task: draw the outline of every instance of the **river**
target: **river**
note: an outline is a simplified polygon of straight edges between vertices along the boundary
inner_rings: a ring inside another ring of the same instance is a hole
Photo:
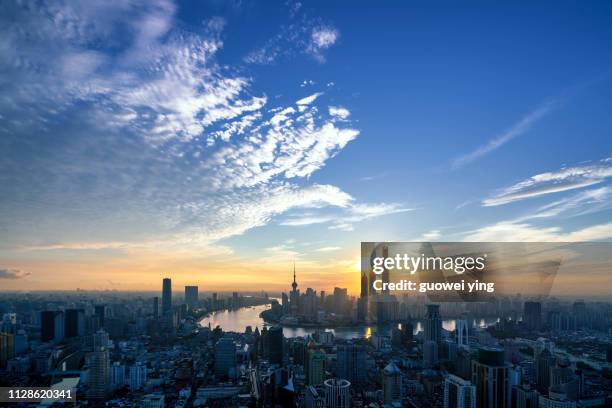
[[[270,326],[258,315],[263,311],[269,309],[271,305],[263,305],[259,306],[247,307],[231,311],[227,310],[214,312],[200,320],[201,326],[208,326],[210,322],[211,329],[220,326],[224,331],[243,332],[247,326],[251,326],[254,331],[257,326],[260,330],[265,326]],[[389,325],[381,327],[365,326],[344,327],[329,329],[325,331],[331,331],[335,337],[345,339],[368,337],[373,333],[378,331],[388,335],[393,327]],[[315,332],[317,328],[284,327],[283,332],[284,336],[289,338],[298,337],[304,337]],[[475,319],[471,322],[473,327],[485,327],[496,322],[494,318],[487,319]],[[445,319],[442,323],[443,329],[451,331],[455,330],[455,319]],[[423,326],[421,321],[417,321],[414,330],[414,335],[423,330]]]

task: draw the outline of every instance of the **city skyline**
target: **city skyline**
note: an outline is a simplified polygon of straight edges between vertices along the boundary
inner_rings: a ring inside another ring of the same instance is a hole
[[[0,236],[0,285],[3,290],[158,290],[160,279],[169,275],[177,285],[199,285],[201,290],[214,291],[259,285],[258,290],[283,290],[294,259],[297,263],[301,286],[329,290],[336,286],[359,292],[360,241],[610,241],[612,237],[612,157],[611,118],[606,108],[612,104],[610,3],[548,5],[544,4],[459,7],[408,3],[389,7],[331,4],[324,2],[179,2],[160,0],[149,2],[2,4],[1,8],[0,87]],[[612,280],[608,273],[560,279],[556,294],[604,295]]]

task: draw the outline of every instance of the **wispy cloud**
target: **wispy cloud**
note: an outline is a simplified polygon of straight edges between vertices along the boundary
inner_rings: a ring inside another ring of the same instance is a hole
[[[612,208],[612,187],[604,187],[582,191],[569,197],[556,201],[540,207],[531,214],[521,218],[523,220],[539,218],[564,217],[570,217],[584,215],[606,210]]]
[[[509,222],[501,222],[486,226],[470,232],[464,236],[464,241],[475,242],[575,242],[604,240],[612,238],[612,223],[591,226],[569,232],[564,231],[561,227],[538,227],[528,223],[524,223],[508,221]]]
[[[504,189],[498,191],[490,197],[482,201],[482,206],[499,206],[517,201],[548,194],[576,189],[601,183],[612,176],[612,158],[606,158],[594,164],[587,164],[578,166],[563,168],[557,171],[538,174]]]
[[[13,280],[18,279],[22,279],[28,276],[30,276],[30,274],[31,273],[16,269],[12,269],[0,268],[0,279],[8,279]]]
[[[556,99],[549,99],[524,116],[516,123],[500,134],[494,137],[485,144],[468,153],[455,158],[451,163],[453,168],[458,168],[466,165],[490,153],[499,148],[513,139],[529,131],[533,126],[536,123],[550,113],[559,106],[560,101]]]
[[[322,247],[315,250],[318,252],[332,252],[337,251],[342,249],[341,247],[335,246],[328,246],[326,247]]]
[[[310,41],[307,47],[307,52],[320,62],[325,62],[325,58],[323,52],[332,46],[336,43],[340,35],[338,30],[331,26],[320,26],[312,29]]]
[[[181,245],[192,248],[213,248],[215,242],[269,223],[273,218],[288,211],[356,206],[354,198],[334,185],[308,183],[308,178],[359,136],[359,131],[318,105],[325,95],[317,91],[292,104],[270,107],[266,94],[253,92],[255,79],[238,74],[242,69],[217,62],[225,21],[215,17],[193,32],[175,21],[175,4],[168,0],[150,1],[93,3],[41,2],[27,7],[19,3],[4,4],[0,19],[2,82],[0,144],[7,154],[0,157],[0,194],[8,198],[0,203],[0,219],[15,221],[2,226],[7,237],[2,244],[41,249],[51,242],[55,249],[83,248],[92,249],[156,247]],[[321,23],[313,20],[297,31],[304,53],[310,41],[314,41],[319,53],[334,43],[328,33],[311,34]],[[292,24],[303,22],[298,16]]]

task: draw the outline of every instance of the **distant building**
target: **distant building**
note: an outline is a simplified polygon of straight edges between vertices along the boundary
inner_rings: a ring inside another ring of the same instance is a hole
[[[542,323],[542,306],[541,302],[529,301],[524,303],[523,321],[526,327],[530,330],[540,330]]]
[[[144,396],[141,402],[140,407],[143,408],[164,408],[165,406],[164,399],[164,395],[160,394],[151,394]]]
[[[105,326],[106,312],[106,306],[104,305],[96,305],[94,308],[94,314],[97,316],[98,320],[99,328],[103,328]]]
[[[59,342],[63,340],[65,331],[64,324],[64,313],[60,311],[42,311],[41,314],[41,342]]]
[[[275,364],[281,365],[283,362],[284,338],[283,335],[282,327],[278,326],[273,326],[268,330],[267,335],[268,342],[269,348],[269,359],[270,363]]]
[[[444,408],[476,408],[476,387],[471,382],[454,375],[448,375],[445,380],[444,385]]]
[[[198,290],[199,290],[198,286],[185,286],[185,304],[187,305],[188,309],[192,309],[196,307],[198,303]]]
[[[65,312],[65,337],[70,338],[85,335],[85,313],[83,309],[67,309]]]
[[[94,345],[93,352],[89,353],[87,357],[87,361],[89,365],[88,386],[88,390],[87,395],[89,399],[100,400],[104,400],[109,394],[111,382],[111,373],[108,347],[108,334],[101,329],[94,336]]]
[[[304,408],[325,408],[325,397],[320,393],[318,389],[313,386],[307,386],[305,390],[304,403]]]
[[[343,379],[329,379],[324,382],[326,406],[328,408],[350,408],[350,381]]]
[[[313,349],[308,350],[308,357],[307,384],[315,386],[321,384],[325,379],[325,375],[326,355],[321,351]]]
[[[111,388],[115,390],[124,387],[126,383],[125,366],[119,362],[114,362],[111,367]]]
[[[337,345],[336,374],[337,378],[343,378],[348,380],[353,384],[360,384],[366,382],[366,353],[363,347],[352,343],[342,344]]]
[[[462,346],[466,346],[468,345],[469,335],[468,324],[466,320],[465,320],[460,319],[456,320],[456,327],[455,331],[456,333],[457,345]]]
[[[391,361],[382,371],[383,400],[385,404],[390,404],[394,402],[401,402],[402,396],[402,389],[401,372],[397,366]]]
[[[215,356],[215,375],[222,377],[229,377],[235,374],[234,373],[236,368],[236,344],[232,338],[226,336],[223,337],[216,343],[214,352]]]
[[[170,278],[164,278],[162,288],[162,315],[166,315],[170,313],[172,308],[172,284]]]
[[[146,383],[147,379],[147,366],[143,363],[139,362],[129,367],[129,387],[131,391],[135,391],[140,389],[144,387]]]
[[[154,320],[158,320],[159,318],[159,296],[158,298],[157,296],[153,298],[153,318]]]
[[[512,408],[538,408],[538,399],[539,395],[537,391],[528,384],[525,384],[512,387]]]
[[[15,336],[11,333],[0,333],[0,369],[5,369],[9,360],[15,355]]]

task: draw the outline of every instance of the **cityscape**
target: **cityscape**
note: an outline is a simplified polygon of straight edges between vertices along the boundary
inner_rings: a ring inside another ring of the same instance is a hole
[[[139,407],[296,407],[315,408],[374,407],[554,408],[605,407],[612,404],[612,303],[554,298],[530,299],[518,295],[480,302],[432,304],[425,296],[406,296],[379,304],[367,298],[377,294],[366,291],[357,298],[348,295],[346,288],[337,287],[329,294],[309,288],[300,292],[295,266],[289,291],[281,293],[279,298],[265,292],[243,293],[201,293],[199,286],[185,286],[182,293],[173,288],[171,278],[164,278],[159,293],[98,292],[94,291],[10,293],[0,294],[0,387],[42,386],[73,390],[77,397],[74,406]],[[42,406],[62,405],[62,401],[44,400]]]

